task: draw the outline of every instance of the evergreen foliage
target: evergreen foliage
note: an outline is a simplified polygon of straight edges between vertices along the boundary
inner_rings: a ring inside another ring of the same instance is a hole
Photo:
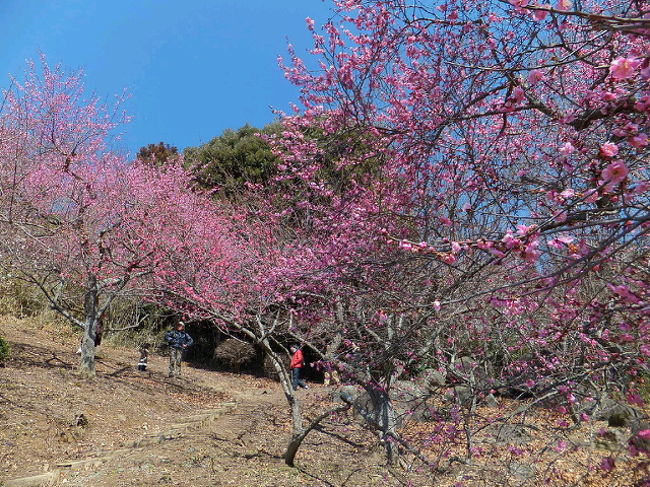
[[[149,144],[143,147],[138,151],[137,158],[139,161],[156,166],[163,166],[177,160],[179,156],[179,153],[177,148],[161,141],[156,144]]]
[[[270,135],[279,131],[279,124],[269,124],[261,130],[247,124],[237,130],[227,129],[219,136],[214,138],[209,142],[199,147],[187,148],[184,153],[186,166],[190,169],[200,186],[207,189],[214,189],[227,197],[240,193],[245,187],[246,183],[259,184],[265,184],[275,172],[278,161],[267,141],[258,134]]]

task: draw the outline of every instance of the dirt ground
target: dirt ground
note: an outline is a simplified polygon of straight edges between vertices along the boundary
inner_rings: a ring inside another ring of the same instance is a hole
[[[506,485],[480,475],[487,470],[449,461],[446,469],[436,472],[415,467],[412,471],[387,468],[375,436],[353,421],[349,413],[324,422],[322,430],[311,432],[297,456],[297,468],[288,468],[281,457],[290,431],[289,411],[279,385],[268,379],[211,371],[183,364],[183,378],[167,379],[167,358],[153,355],[147,372],[136,371],[138,352],[104,343],[97,366],[97,379],[81,380],[76,373],[78,336],[52,324],[1,316],[0,333],[11,343],[12,355],[4,368],[0,368],[0,484],[8,487],[29,485],[115,487],[174,485],[179,486],[324,486],[351,487],[372,485],[391,486],[453,486]],[[601,459],[602,453],[581,466],[585,471],[567,477],[567,485],[628,486],[631,478],[589,473],[589,466]],[[330,406],[336,390],[314,383],[310,389],[299,391],[307,417],[313,417]],[[511,471],[507,485],[531,485],[531,476]],[[410,435],[430,434],[436,423],[414,425]]]
[[[136,370],[138,351],[103,344],[97,366],[97,379],[81,380],[76,373],[78,336],[46,325],[5,316],[0,318],[0,334],[10,342],[12,354],[5,368],[0,368],[0,482],[32,476],[42,476],[46,485],[111,487],[168,485],[191,486],[377,485],[391,478],[371,434],[361,428],[348,425],[328,433],[312,432],[297,458],[298,468],[288,468],[281,457],[290,431],[290,423],[285,399],[278,384],[269,379],[204,370],[184,363],[180,380],[167,378],[168,359],[162,356],[150,356],[148,371],[143,373]],[[300,391],[308,417],[330,406],[331,389],[314,384],[309,390]]]

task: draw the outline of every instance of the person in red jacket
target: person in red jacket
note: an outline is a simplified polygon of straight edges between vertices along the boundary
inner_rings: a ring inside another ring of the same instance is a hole
[[[290,348],[292,355],[290,366],[293,390],[297,390],[299,386],[308,390],[307,384],[300,377],[302,369],[304,365],[304,359],[301,349],[296,345],[292,345]]]

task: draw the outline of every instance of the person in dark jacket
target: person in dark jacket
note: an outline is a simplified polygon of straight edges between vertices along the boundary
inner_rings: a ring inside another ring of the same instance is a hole
[[[292,355],[290,366],[293,390],[297,390],[299,386],[308,390],[308,387],[304,380],[301,379],[301,372],[304,365],[304,360],[303,353],[297,345],[292,345],[290,348]]]
[[[170,348],[170,354],[169,377],[180,377],[181,373],[181,364],[183,352],[195,342],[189,334],[185,332],[185,326],[184,322],[180,321],[175,330],[167,332],[165,336],[165,339]]]

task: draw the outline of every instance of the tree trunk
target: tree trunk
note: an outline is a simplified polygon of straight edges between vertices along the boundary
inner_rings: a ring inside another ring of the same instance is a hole
[[[388,393],[384,390],[371,387],[367,387],[366,390],[370,396],[374,407],[375,414],[373,420],[381,436],[380,440],[383,444],[386,451],[387,462],[391,465],[397,464],[399,460],[399,454],[398,447],[393,438],[397,438],[397,425],[396,412]]]
[[[93,377],[96,375],[95,358],[95,343],[97,328],[98,312],[98,296],[95,276],[90,276],[88,280],[84,308],[85,314],[84,329],[84,333],[81,344],[81,356],[79,368],[79,374],[84,377]]]
[[[303,427],[303,421],[301,403],[299,399],[297,398],[293,389],[290,372],[287,368],[281,356],[275,351],[274,351],[268,338],[259,338],[259,336],[249,332],[250,337],[256,339],[257,343],[262,347],[269,357],[278,376],[286,399],[291,409],[292,427],[292,434],[284,454],[285,463],[290,467],[294,467],[295,458],[300,447],[307,434],[313,429],[325,418],[335,412],[344,410],[349,408],[349,405],[342,405],[329,410],[322,414],[310,423],[308,427]],[[265,336],[265,331],[261,328],[260,335]]]
[[[327,411],[319,416],[310,423],[308,427],[303,429],[299,434],[294,433],[287,447],[285,454],[284,453],[285,462],[288,466],[293,467],[296,454],[303,441],[311,430],[312,430],[324,419],[334,413],[349,409],[351,405],[345,404],[337,406],[332,409]]]
[[[294,460],[298,450],[306,433],[302,426],[302,413],[300,401],[292,393],[291,397],[286,397],[290,405],[292,413],[292,434],[284,454],[285,463],[290,467],[294,467]]]
[[[259,341],[269,357],[278,376],[286,399],[291,409],[292,427],[292,435],[284,455],[286,465],[293,466],[294,459],[305,433],[303,426],[301,403],[296,396],[293,388],[290,374],[286,367],[282,358],[272,348],[268,339],[263,339]]]

